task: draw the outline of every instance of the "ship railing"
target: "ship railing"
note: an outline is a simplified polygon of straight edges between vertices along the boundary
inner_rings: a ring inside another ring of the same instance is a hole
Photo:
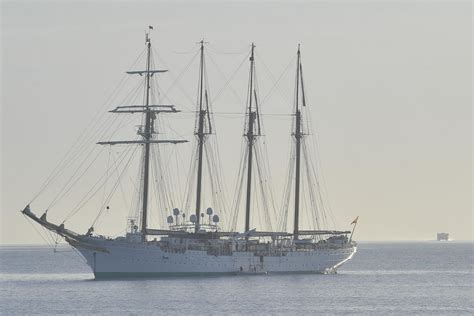
[[[195,231],[195,225],[193,224],[176,224],[174,225],[169,225],[169,229],[172,231],[176,231],[193,232]],[[218,225],[206,224],[202,224],[199,226],[200,230],[204,230],[206,232],[216,232],[220,231],[220,229]]]
[[[346,231],[328,230],[302,230],[298,232],[298,235],[309,235],[313,236],[328,235],[332,235],[330,236],[337,235],[344,235],[351,234],[351,231]]]

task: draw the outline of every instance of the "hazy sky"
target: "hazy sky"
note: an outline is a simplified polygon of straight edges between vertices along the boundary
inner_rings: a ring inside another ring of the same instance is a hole
[[[472,187],[472,6],[471,1],[282,1],[278,2],[184,1],[2,1],[1,94],[2,141],[1,146],[1,244],[42,243],[38,234],[19,212],[32,197],[68,148],[68,143],[80,133],[107,98],[143,48],[144,32],[147,25],[156,26],[153,34],[154,46],[175,76],[190,59],[192,55],[179,53],[196,50],[196,42],[203,38],[209,41],[216,61],[228,77],[244,57],[252,41],[256,42],[258,57],[266,64],[258,66],[260,87],[265,96],[274,85],[264,66],[277,78],[294,58],[297,43],[301,43],[309,104],[316,128],[321,159],[332,210],[339,229],[347,229],[354,216],[360,216],[356,240],[434,240],[436,232],[447,231],[456,240],[473,240]],[[280,192],[284,181],[290,124],[282,119],[267,118],[265,125],[275,191]],[[233,188],[239,153],[243,120],[216,117],[226,181]],[[232,87],[242,100],[228,91],[214,102],[214,111],[230,112],[243,111],[247,73],[246,64],[236,77]],[[263,113],[285,113],[291,111],[294,72],[293,63],[278,92],[263,106]],[[171,92],[178,108],[189,111],[194,106],[179,88]],[[181,84],[182,90],[193,97],[196,90],[197,68]],[[192,139],[193,119],[175,123],[182,136]],[[209,81],[215,95],[222,86],[222,80],[210,71]],[[123,229],[123,217],[107,220],[109,225]],[[77,217],[78,221],[90,222],[90,218]]]

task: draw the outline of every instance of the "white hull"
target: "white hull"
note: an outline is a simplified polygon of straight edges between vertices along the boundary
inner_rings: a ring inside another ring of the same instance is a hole
[[[337,268],[350,259],[356,251],[356,246],[350,246],[332,249],[317,249],[309,251],[295,251],[279,256],[256,256],[251,252],[234,252],[230,255],[209,255],[206,251],[190,250],[178,253],[164,251],[155,244],[133,243],[109,240],[103,240],[92,238],[87,242],[96,246],[105,248],[106,252],[83,247],[79,245],[74,245],[86,259],[96,278],[153,276],[207,274],[251,274],[274,273],[323,273],[334,272]]]

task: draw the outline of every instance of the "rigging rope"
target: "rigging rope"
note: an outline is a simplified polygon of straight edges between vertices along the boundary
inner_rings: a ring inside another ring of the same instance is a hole
[[[98,192],[102,186],[101,182],[106,181],[107,177],[104,181],[104,175],[102,175],[96,183],[90,189],[77,205],[75,208],[73,208],[63,222],[64,223],[70,219],[73,216]],[[123,156],[119,162],[119,164],[123,161],[124,161],[125,158],[131,151],[130,160],[136,150],[139,146],[130,146],[128,150],[123,152],[122,156]],[[110,170],[106,170],[106,174],[107,174],[111,175],[107,172]],[[95,187],[99,185],[100,186],[96,189],[97,188]],[[134,149],[133,151],[131,150]]]
[[[169,99],[168,93],[176,86],[178,87],[185,97],[187,97],[191,104],[194,103],[193,99],[192,99],[184,88],[180,85],[180,81],[182,77],[188,70],[191,65],[199,54],[198,50],[196,53],[191,59],[185,67],[174,80],[169,88],[164,93],[165,97]],[[168,68],[166,64],[159,54],[156,51],[156,54],[164,66]],[[181,106],[189,110],[183,103]],[[172,73],[170,73],[170,76],[173,77]]]
[[[131,161],[138,146],[134,146],[136,147],[132,154],[126,163],[118,177],[116,182],[105,200],[102,204],[100,208],[100,210],[97,216],[93,222],[92,225],[93,227],[105,209],[105,205],[109,204],[110,201],[116,191],[117,188],[120,182],[120,180],[124,173],[127,169],[130,164]],[[107,174],[109,169],[107,169],[106,174],[107,181],[109,177]],[[104,184],[105,185],[106,181]]]
[[[99,125],[100,120],[106,113],[103,109],[107,106],[113,101],[116,96],[117,91],[119,91],[126,82],[130,76],[124,75],[116,86],[112,92],[106,99],[98,109],[93,117],[93,119],[89,121],[89,123],[79,135],[72,143],[70,147],[50,174],[46,179],[42,185],[39,190],[33,197],[28,204],[32,204],[46,189],[69,164],[71,160],[78,156],[74,152],[76,147],[82,148],[83,144],[85,144],[87,139],[90,139],[87,136],[88,132],[94,131],[97,125]],[[145,51],[145,48],[131,65],[130,67],[134,67]]]
[[[209,58],[211,62],[216,68],[225,81],[224,85],[217,93],[212,99],[212,103],[214,103],[221,95],[225,89],[229,86],[234,95],[238,101],[239,103],[243,103],[243,101],[239,94],[235,91],[230,84],[238,72],[247,60],[249,56],[249,54],[247,54],[243,59],[241,62],[228,79],[226,77],[218,66],[210,56],[209,57]]]
[[[76,176],[87,161],[87,160],[92,154],[92,153],[96,151],[97,146],[94,146],[87,154],[63,187],[58,193],[48,207],[50,209],[60,200],[66,196],[70,191],[86,173],[90,169],[94,163],[99,157],[102,152],[100,148],[97,153],[94,157],[92,161],[88,164],[79,176],[77,178]],[[102,134],[103,137],[113,125],[111,124]],[[119,125],[111,135],[115,134],[120,127]],[[123,122],[125,117],[123,117],[121,122]]]
[[[245,54],[248,55],[248,45],[246,45],[245,49],[244,49],[240,51],[230,52],[226,52],[215,50],[212,48],[212,44],[208,46],[207,51],[208,51],[215,54],[224,55],[241,55]]]
[[[285,88],[280,87],[279,84],[281,80],[288,71],[291,65],[293,64],[296,57],[293,57],[289,62],[279,77],[275,81],[275,77],[263,61],[259,59],[259,64],[260,62],[264,66],[264,70],[268,73],[270,78],[273,80],[273,85],[271,89],[269,91],[264,97],[261,103],[262,104],[264,104],[268,98],[277,87],[279,87],[278,91],[283,101],[287,104],[292,103],[288,100],[292,100],[287,96],[289,95]],[[282,93],[285,92],[285,95]],[[257,56],[259,56],[258,54],[257,52]],[[281,91],[284,90],[283,92]]]

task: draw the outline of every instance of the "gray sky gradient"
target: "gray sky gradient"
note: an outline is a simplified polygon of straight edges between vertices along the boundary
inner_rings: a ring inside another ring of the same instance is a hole
[[[335,220],[340,229],[347,229],[354,216],[360,216],[356,240],[434,240],[436,232],[447,231],[456,240],[474,240],[472,203],[472,4],[468,1],[403,1],[199,2],[31,1],[2,1],[1,6],[2,23],[1,32],[1,117],[2,121],[1,166],[1,244],[44,242],[19,211],[32,197],[68,148],[68,143],[78,135],[101,106],[143,47],[143,32],[147,25],[154,25],[154,47],[176,74],[191,57],[178,53],[196,49],[195,43],[204,37],[216,52],[245,52],[253,40],[257,46],[257,53],[277,78],[294,57],[297,44],[301,43],[309,103],[316,128],[325,180]],[[289,123],[270,117],[265,123],[275,191],[281,192],[286,168]],[[223,119],[217,126],[228,188],[233,188],[238,159],[242,126],[242,119]],[[284,113],[290,112],[294,73],[293,64],[282,82],[282,97],[273,97],[263,105],[263,112]],[[243,111],[245,105],[228,92],[214,102],[214,110],[225,112]],[[216,60],[228,76],[244,55],[216,54]],[[244,101],[247,71],[246,65],[235,81],[234,88]],[[195,96],[197,76],[193,72],[181,85],[191,96]],[[272,86],[262,64],[259,69],[261,89],[266,94]],[[193,105],[176,90],[173,97],[180,109],[192,109]],[[183,135],[191,139],[192,119],[178,124]],[[104,225],[122,228],[123,218],[107,219]],[[222,87],[220,79],[209,75],[214,94]],[[76,218],[85,225],[90,219]]]

